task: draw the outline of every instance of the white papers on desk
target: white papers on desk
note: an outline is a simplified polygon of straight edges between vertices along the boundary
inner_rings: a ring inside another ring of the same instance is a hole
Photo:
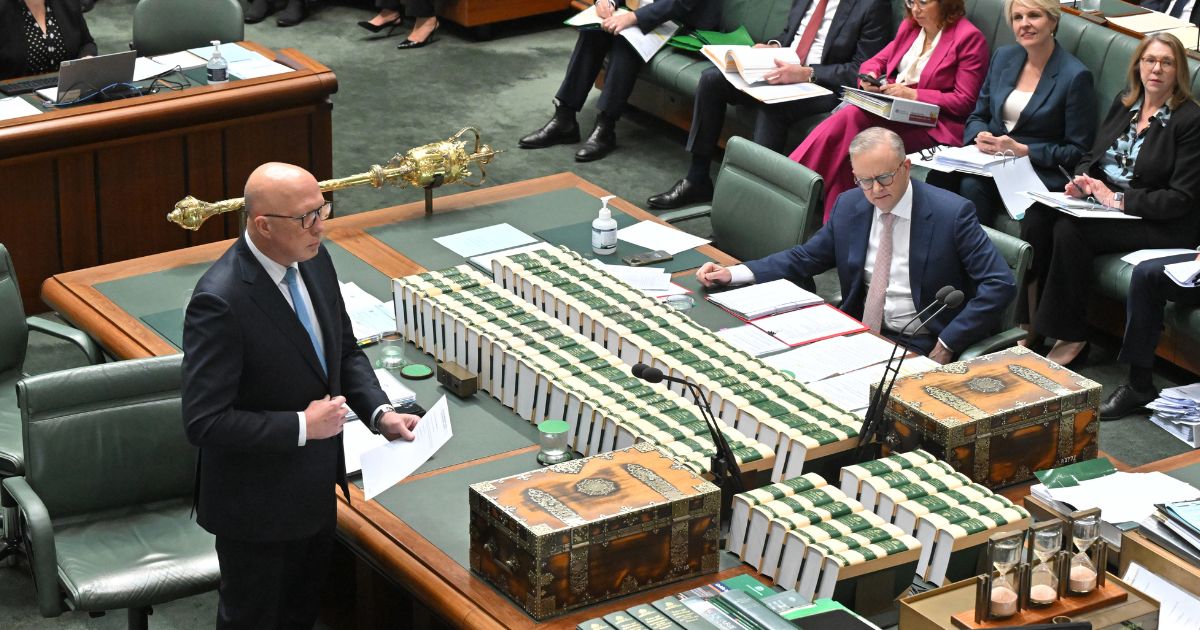
[[[351,321],[353,333],[358,341],[397,331],[394,306],[391,301],[383,302],[352,282],[341,283],[341,292],[347,313]]]
[[[1081,218],[1122,219],[1140,219],[1140,217],[1126,214],[1120,210],[1082,199],[1077,199],[1062,192],[1030,192],[1029,194],[1037,201],[1045,204],[1067,214]]]
[[[599,26],[604,20],[598,16],[595,5],[593,5],[564,21],[564,24],[572,27]],[[611,15],[615,16],[631,12],[627,9],[623,8],[616,8]]]
[[[532,244],[486,253],[470,257],[468,261],[477,266],[481,269],[488,273],[492,273],[492,261],[498,258],[510,256],[520,253],[535,251],[554,249],[554,246],[545,242],[537,242]]]
[[[236,43],[225,43],[220,46],[221,54],[229,64],[257,58],[263,58],[260,54],[256,52],[243,47]],[[203,59],[205,64],[212,57],[213,51],[213,46],[195,47],[186,51]]]
[[[992,163],[984,167],[994,180],[1007,212],[1013,220],[1021,220],[1029,206],[1035,202],[1029,192],[1046,193],[1047,189],[1033,168],[1030,159],[1026,156]]]
[[[415,438],[412,442],[398,439],[362,453],[361,458],[365,498],[369,500],[403,480],[433,456],[453,436],[446,398],[442,396],[421,419],[414,431]]]
[[[1129,253],[1123,256],[1121,260],[1131,265],[1136,265],[1146,261],[1151,260],[1185,254],[1197,255],[1197,251],[1192,249],[1144,249]]]
[[[135,63],[133,77],[133,81],[142,81],[173,70],[173,66],[169,67],[164,65],[149,57],[137,57]]]
[[[645,62],[649,62],[652,57],[662,48],[679,28],[673,21],[667,21],[647,33],[642,31],[636,24],[620,31],[619,35],[627,40],[639,54]]]
[[[166,68],[173,68],[178,67],[182,69],[186,69],[198,67],[206,65],[207,59],[199,56],[188,51],[182,51],[171,53],[150,57],[154,62]]]
[[[1127,583],[1160,603],[1158,622],[1158,630],[1194,630],[1200,627],[1200,599],[1172,582],[1157,575],[1135,562],[1131,562],[1121,579]]]
[[[895,347],[893,343],[869,333],[836,337],[820,341],[763,359],[765,363],[781,370],[786,370],[794,374],[797,381],[807,384],[839,374],[846,374],[887,360]]]
[[[709,240],[697,237],[672,227],[651,220],[644,220],[631,226],[618,230],[618,240],[652,250],[665,250],[673,256],[685,251],[707,244]]]
[[[1107,21],[1132,31],[1144,34],[1187,27],[1192,25],[1188,21],[1180,18],[1173,17],[1165,13],[1154,11],[1134,15],[1118,16],[1106,16]]]
[[[1155,504],[1189,500],[1200,498],[1200,491],[1186,483],[1159,472],[1143,473],[1131,473],[1118,471],[1108,475],[1082,481],[1076,486],[1044,489],[1053,500],[1067,504],[1077,510],[1100,508],[1103,520],[1110,523],[1143,522],[1157,510]]]
[[[294,69],[254,53],[257,58],[230,63],[228,69],[230,75],[239,79],[249,79],[286,73],[294,71]]]
[[[462,257],[467,258],[489,252],[496,252],[536,242],[536,238],[525,233],[507,223],[499,224],[432,239]]]
[[[807,386],[812,392],[840,408],[860,418],[869,406],[870,386],[878,383],[886,368],[885,364],[878,364],[827,379],[810,383]],[[906,376],[926,371],[941,366],[923,355],[906,358],[900,370],[900,376]]]
[[[374,372],[382,390],[388,398],[389,402],[394,405],[401,405],[415,401],[417,394],[386,369],[376,368]],[[344,405],[348,411],[347,418],[358,419],[357,415],[348,405]]]
[[[14,97],[0,98],[0,120],[5,120],[40,114],[42,112],[37,107],[31,104],[19,96]]]
[[[751,322],[789,346],[795,346],[867,329],[863,324],[834,307],[827,304],[819,305],[759,319]]]
[[[1200,447],[1200,383],[1190,385],[1168,388],[1161,391],[1158,398],[1146,406],[1152,413],[1150,421],[1193,448]]]
[[[671,286],[670,275],[664,269],[656,267],[637,267],[622,265],[616,265],[600,263],[598,267],[634,288],[639,290],[660,293],[668,290]]]
[[[1181,287],[1190,288],[1197,286],[1198,275],[1200,275],[1200,260],[1194,260],[1166,265],[1163,270],[1169,278]]]
[[[715,334],[734,347],[753,356],[758,357],[772,352],[776,352],[788,349],[790,347],[762,330],[750,324],[719,330]]]
[[[765,316],[823,303],[823,298],[798,286],[789,280],[780,279],[760,284],[753,284],[740,288],[709,294],[708,299],[719,306],[745,319],[752,320]]]
[[[661,291],[653,290],[642,290],[642,292],[649,297],[661,299],[675,295],[685,295],[691,293],[691,290],[675,283],[671,282],[666,289]]]
[[[1200,45],[1200,28],[1191,24],[1184,27],[1168,29],[1160,32],[1160,33],[1173,35],[1180,40],[1186,50],[1197,50]]]

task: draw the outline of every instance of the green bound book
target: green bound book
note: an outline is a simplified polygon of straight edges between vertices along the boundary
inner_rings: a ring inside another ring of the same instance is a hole
[[[642,630],[647,627],[628,613],[622,611],[609,614],[603,617],[604,621],[617,630]]]
[[[644,625],[652,630],[682,630],[682,627],[652,605],[650,604],[645,604],[629,608],[626,612],[633,616]]]
[[[707,621],[694,611],[686,606],[674,596],[669,596],[653,602],[653,606],[685,630],[721,630],[715,625]]]
[[[612,630],[613,626],[609,625],[603,618],[595,618],[581,623],[577,625],[577,630]]]

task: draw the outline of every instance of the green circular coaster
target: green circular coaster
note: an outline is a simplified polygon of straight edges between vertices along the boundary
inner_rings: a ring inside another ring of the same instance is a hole
[[[420,364],[409,364],[400,369],[400,373],[402,377],[413,380],[419,380],[428,378],[433,375],[433,370],[427,366]]]
[[[564,433],[569,430],[569,425],[567,422],[560,420],[546,420],[537,425],[540,432],[550,434]]]

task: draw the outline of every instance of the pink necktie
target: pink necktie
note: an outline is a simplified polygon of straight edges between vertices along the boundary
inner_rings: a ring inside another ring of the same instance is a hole
[[[882,222],[880,238],[873,267],[872,277],[866,299],[863,323],[876,333],[881,332],[887,286],[889,281],[893,242],[893,228],[895,216],[892,212],[886,212],[879,215]]]
[[[822,23],[828,2],[828,0],[818,0],[818,3],[806,27],[802,33],[796,45],[795,51],[800,60],[801,65],[806,64],[806,60]]]

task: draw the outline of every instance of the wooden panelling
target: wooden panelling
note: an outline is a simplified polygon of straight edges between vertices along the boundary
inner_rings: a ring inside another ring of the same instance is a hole
[[[226,190],[224,182],[224,170],[222,132],[216,129],[205,129],[188,135],[185,140],[186,148],[187,179],[186,186],[187,193],[200,199],[215,200],[242,195],[242,191]],[[189,245],[193,245],[221,240],[234,236],[237,229],[237,220],[232,221],[232,228],[228,227],[230,223],[227,216],[207,220],[197,232],[187,232]],[[165,212],[162,221],[166,223]]]
[[[0,223],[0,240],[10,252],[27,312],[41,303],[37,297],[40,290],[41,280],[61,271],[56,200],[56,181],[54,164],[47,160],[32,163],[12,164],[0,164],[0,210],[3,214]]]
[[[97,151],[99,212],[102,220],[93,229],[99,232],[101,262],[113,262],[188,246],[188,233],[163,219],[175,202],[187,194],[185,171],[186,166],[183,137],[176,137],[149,144],[128,144]]]
[[[57,203],[62,253],[61,258],[62,269],[71,269],[92,266],[100,263],[99,243],[96,237],[97,215],[96,172],[95,155],[89,151],[64,155],[53,161],[57,167]]]
[[[290,163],[308,169],[312,167],[309,149],[312,139],[307,112],[291,112],[285,116],[261,117],[252,121],[225,129],[223,133],[225,152],[225,188],[228,196],[240,197],[247,179],[253,170],[265,162],[274,161]]]

